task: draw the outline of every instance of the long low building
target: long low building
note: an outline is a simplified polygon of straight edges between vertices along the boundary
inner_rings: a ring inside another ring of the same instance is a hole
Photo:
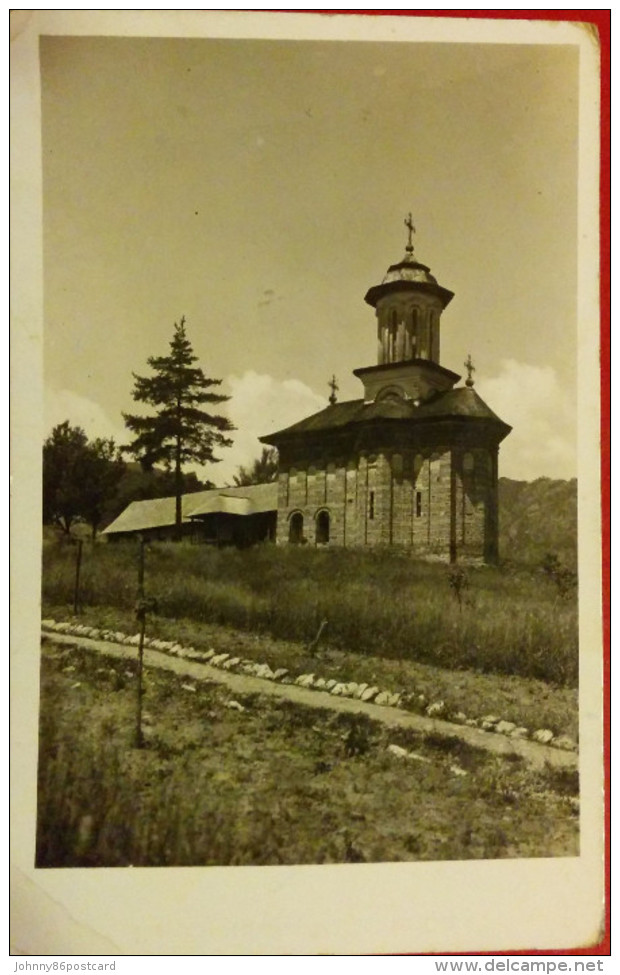
[[[264,541],[274,540],[276,534],[278,486],[274,483],[240,487],[219,488],[182,495],[183,535],[196,541],[219,545],[235,545],[242,547]],[[168,540],[174,535],[176,505],[174,496],[133,502],[101,533],[111,541],[140,535],[151,540]]]

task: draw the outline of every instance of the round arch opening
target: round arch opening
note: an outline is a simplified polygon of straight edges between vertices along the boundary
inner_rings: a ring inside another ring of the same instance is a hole
[[[324,509],[317,513],[316,520],[316,545],[323,545],[328,544],[330,539],[330,512]]]
[[[304,537],[303,529],[304,527],[304,520],[302,512],[295,512],[290,516],[289,523],[289,544],[302,544]]]

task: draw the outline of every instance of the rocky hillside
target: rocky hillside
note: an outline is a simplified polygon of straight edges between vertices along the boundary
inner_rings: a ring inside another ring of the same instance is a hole
[[[506,478],[499,478],[500,552],[502,559],[518,562],[539,563],[548,552],[556,554],[565,565],[575,565],[577,556],[577,480],[554,480],[547,478],[540,478],[532,482],[517,481]]]

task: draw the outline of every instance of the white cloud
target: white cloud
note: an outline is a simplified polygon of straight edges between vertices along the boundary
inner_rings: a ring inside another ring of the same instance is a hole
[[[70,390],[65,389],[57,390],[46,388],[45,393],[44,407],[45,427],[45,436],[48,436],[54,426],[68,420],[72,426],[78,426],[82,428],[89,439],[112,437],[118,445],[127,441],[128,432],[120,420],[115,424],[106,413],[97,403]]]
[[[494,412],[514,428],[500,447],[500,475],[522,480],[530,480],[540,477],[570,478],[576,476],[576,398],[561,387],[553,367],[535,366],[510,359],[503,361],[499,375],[476,382],[476,390]],[[236,428],[233,447],[220,452],[222,462],[197,470],[198,475],[220,484],[230,483],[240,465],[248,466],[261,454],[262,446],[257,437],[286,427],[324,408],[328,401],[298,379],[278,380],[269,375],[248,371],[241,376],[229,375],[224,385],[231,398],[225,410]],[[45,435],[56,425],[66,420],[83,428],[90,439],[97,437],[113,437],[118,444],[126,442],[128,434],[121,420],[114,422],[98,404],[67,389],[45,391]]]
[[[508,359],[503,361],[499,375],[476,383],[476,390],[492,410],[514,429],[500,446],[500,475],[521,480],[531,480],[543,476],[555,478],[574,478],[577,472],[576,431],[576,395],[561,387],[555,370],[549,366],[541,367]]]
[[[233,435],[234,447],[221,452],[222,462],[210,468],[207,475],[218,484],[229,483],[240,465],[248,466],[260,454],[263,447],[257,437],[286,427],[324,408],[328,401],[296,378],[280,381],[269,375],[261,375],[253,371],[247,371],[241,376],[231,375],[227,377],[225,384],[232,397],[227,405],[227,414],[237,429]]]
[[[248,370],[241,376],[229,375],[224,384],[231,398],[222,411],[227,414],[237,429],[232,435],[233,447],[219,451],[222,462],[200,468],[187,467],[195,470],[199,477],[207,478],[218,484],[232,483],[233,476],[240,465],[248,466],[260,455],[263,445],[258,441],[259,436],[284,428],[325,407],[328,401],[298,379],[279,381],[268,375],[261,375]],[[45,393],[45,436],[49,434],[54,426],[68,419],[72,426],[81,426],[89,438],[112,437],[118,445],[128,442],[129,434],[121,420],[115,424],[97,403],[70,390],[47,389]]]

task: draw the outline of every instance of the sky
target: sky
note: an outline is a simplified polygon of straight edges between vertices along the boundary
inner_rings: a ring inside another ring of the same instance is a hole
[[[475,363],[476,391],[513,430],[500,449],[500,475],[520,479],[576,476],[578,47],[567,44],[481,44],[46,36],[40,46],[42,100],[45,420],[47,430],[67,418],[89,434],[128,442],[121,411],[134,411],[132,373],[148,374],[147,356],[167,354],[175,320],[186,317],[188,336],[207,376],[221,380],[236,444],[201,474],[222,485],[261,452],[258,438],[326,406],[331,374],[337,377],[340,400],[359,398],[362,388],[351,370],[376,362],[375,317],[363,297],[405,253],[405,214],[414,214],[416,256],[455,297],[442,316],[441,364],[462,375],[468,353]]]

